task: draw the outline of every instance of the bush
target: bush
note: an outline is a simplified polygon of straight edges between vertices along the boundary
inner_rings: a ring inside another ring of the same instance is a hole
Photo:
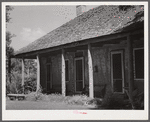
[[[11,83],[9,82],[7,82],[6,87],[6,91],[7,95],[9,93],[14,93],[14,94],[18,93],[18,92],[21,87],[21,75],[16,73],[17,74],[14,74],[12,78]]]
[[[91,98],[90,98],[85,95],[74,95],[76,96],[71,96],[70,99],[68,99],[67,103],[70,104],[84,105],[88,102],[87,101],[91,100]]]
[[[102,102],[101,108],[110,109],[122,109],[123,107],[123,96],[118,94],[113,93],[110,93],[106,94]]]
[[[26,91],[25,92],[31,91],[29,92],[35,92],[36,91],[36,87],[37,81],[36,83],[36,78],[31,76],[32,77],[27,78],[29,77],[25,78],[25,80],[24,87]]]
[[[103,99],[99,98],[93,98],[95,99],[91,99],[87,101],[87,105],[93,105],[98,108],[102,105],[102,103]]]
[[[11,78],[11,83],[9,82],[6,83],[6,94],[13,93],[15,94],[19,93],[23,93],[22,80],[22,75],[17,73],[14,73],[12,79]],[[24,85],[25,93],[28,93],[30,91],[31,92],[35,92],[36,90],[36,75],[32,74],[34,75],[30,75],[30,77],[25,77]]]
[[[26,100],[33,101],[43,100],[42,99],[44,95],[43,93],[42,95],[42,87],[40,87],[38,91],[29,93],[26,97]]]

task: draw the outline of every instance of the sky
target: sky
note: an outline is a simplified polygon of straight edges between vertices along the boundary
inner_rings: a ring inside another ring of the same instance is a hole
[[[50,5],[48,6],[11,6],[14,8],[11,12],[10,10],[10,17],[12,18],[10,22],[7,26],[7,31],[10,31],[11,33],[16,35],[16,36],[12,38],[12,41],[11,46],[15,49],[13,50],[17,50],[25,46],[48,33],[62,25],[67,22],[76,17],[76,6],[64,6],[60,5],[58,6]],[[97,6],[86,6],[86,8],[87,12],[88,10],[93,8]]]

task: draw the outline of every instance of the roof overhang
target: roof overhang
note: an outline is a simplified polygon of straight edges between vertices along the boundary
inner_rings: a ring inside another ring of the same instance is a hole
[[[126,31],[124,32],[115,33],[107,35],[97,37],[88,39],[82,40],[75,42],[70,43],[62,45],[60,45],[58,46],[45,49],[34,51],[26,53],[24,53],[12,56],[12,58],[21,58],[32,59],[36,59],[36,57],[38,54],[42,54],[52,52],[60,51],[61,49],[74,48],[78,48],[76,47],[86,45],[90,43],[92,44],[100,42],[98,43],[105,43],[103,42],[107,43],[112,44],[110,43],[115,43],[115,41],[114,40],[125,37],[130,34],[130,35],[137,35],[142,34],[144,37],[144,27],[141,27],[141,28],[133,30],[131,30],[127,32]],[[134,36],[136,37],[138,36]]]

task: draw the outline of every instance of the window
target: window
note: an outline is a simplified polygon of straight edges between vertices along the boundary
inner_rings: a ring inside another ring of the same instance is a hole
[[[66,81],[69,81],[69,61],[67,60],[65,60],[65,75]]]
[[[144,79],[144,49],[134,49],[134,63],[135,77],[137,79]]]

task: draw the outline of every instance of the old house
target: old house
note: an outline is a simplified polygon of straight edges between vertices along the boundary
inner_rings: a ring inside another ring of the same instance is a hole
[[[124,93],[124,87],[129,87],[130,94],[136,87],[139,92],[144,90],[144,8],[141,6],[123,7],[125,6],[100,6],[85,12],[87,6],[80,5],[76,7],[78,16],[54,30],[42,37],[36,40],[27,46],[14,53],[15,58],[22,58],[22,67],[24,67],[24,59],[37,59],[37,90],[40,84],[46,93],[60,92],[64,95],[81,94],[84,88],[89,88],[89,97],[101,97],[101,91],[106,85],[106,92],[110,90],[115,93],[122,94]],[[22,82],[24,82],[24,75],[22,75]],[[24,72],[24,68],[22,68],[22,72]]]

